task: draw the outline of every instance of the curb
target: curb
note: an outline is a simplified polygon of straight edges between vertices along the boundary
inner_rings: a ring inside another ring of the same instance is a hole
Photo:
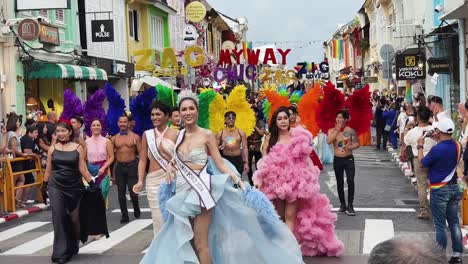
[[[35,204],[28,208],[22,210],[18,210],[15,212],[8,215],[4,217],[0,217],[0,224],[4,223],[17,219],[21,218],[27,215],[43,211],[48,209],[50,205],[46,205],[42,203],[38,203],[40,204]]]

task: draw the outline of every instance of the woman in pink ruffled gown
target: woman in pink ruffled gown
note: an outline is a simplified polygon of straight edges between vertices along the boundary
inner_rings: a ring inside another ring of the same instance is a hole
[[[270,124],[270,134],[266,139],[263,147],[264,155],[254,176],[254,181],[256,185],[274,204],[279,214],[293,232],[300,245],[303,256],[339,256],[343,254],[344,244],[336,238],[334,230],[334,224],[336,220],[336,214],[331,212],[331,206],[326,195],[320,193],[320,187],[318,179],[320,172],[318,168],[313,165],[309,157],[312,150],[312,136],[307,130],[300,128],[290,129],[288,108],[281,107],[273,114]]]

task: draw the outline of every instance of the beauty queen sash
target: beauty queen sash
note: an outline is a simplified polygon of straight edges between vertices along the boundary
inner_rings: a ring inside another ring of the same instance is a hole
[[[155,135],[156,131],[153,130],[155,129],[153,129],[145,131],[147,142],[149,149],[152,154],[152,155],[156,161],[164,171],[167,171],[168,161],[164,158],[161,155],[157,147],[157,141]],[[167,129],[166,127],[166,130],[160,135],[158,136],[162,137],[166,131]]]
[[[191,186],[197,193],[201,200],[201,206],[205,207],[208,210],[212,208],[216,205],[215,201],[211,194],[210,190],[211,182],[211,176],[207,172],[207,163],[203,168],[198,175],[195,171],[194,171],[181,160],[177,154],[177,150],[180,144],[183,142],[185,134],[185,129],[180,131],[176,142],[175,164],[184,178]]]

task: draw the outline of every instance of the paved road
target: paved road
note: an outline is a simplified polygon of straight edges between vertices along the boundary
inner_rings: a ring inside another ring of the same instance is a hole
[[[346,245],[346,254],[341,258],[305,258],[306,263],[342,264],[366,263],[366,256],[375,244],[385,239],[402,234],[410,234],[416,236],[433,236],[431,223],[417,219],[417,196],[414,189],[396,166],[387,152],[378,152],[369,147],[359,149],[355,154],[357,168],[356,177],[356,191],[355,208],[358,215],[354,217],[339,214],[336,226],[336,233]],[[110,194],[110,208],[107,213],[109,229],[111,233],[110,239],[91,242],[81,248],[78,256],[73,259],[73,263],[108,263],[117,264],[137,263],[143,255],[143,251],[149,246],[153,236],[151,217],[149,211],[143,211],[141,218],[124,225],[119,224],[120,216],[118,206],[116,188],[112,187]],[[0,263],[28,264],[33,263],[50,263],[52,236],[52,228],[50,211],[45,211],[14,221],[0,225]],[[321,191],[326,193],[335,209],[340,205],[336,193],[336,182],[331,165],[326,165],[320,177]],[[141,208],[148,208],[146,197],[143,193],[141,197]]]

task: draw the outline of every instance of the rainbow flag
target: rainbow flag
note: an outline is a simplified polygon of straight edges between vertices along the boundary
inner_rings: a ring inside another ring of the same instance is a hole
[[[336,58],[339,58],[339,43],[338,39],[334,39],[334,56],[332,57]]]
[[[244,59],[247,60],[248,60],[248,52],[249,48],[251,51],[252,47],[252,42],[248,42],[247,41],[243,42],[243,51]]]
[[[407,80],[406,83],[405,100],[406,102],[411,103],[412,101],[413,96],[412,95],[412,88],[411,81],[409,80]]]

